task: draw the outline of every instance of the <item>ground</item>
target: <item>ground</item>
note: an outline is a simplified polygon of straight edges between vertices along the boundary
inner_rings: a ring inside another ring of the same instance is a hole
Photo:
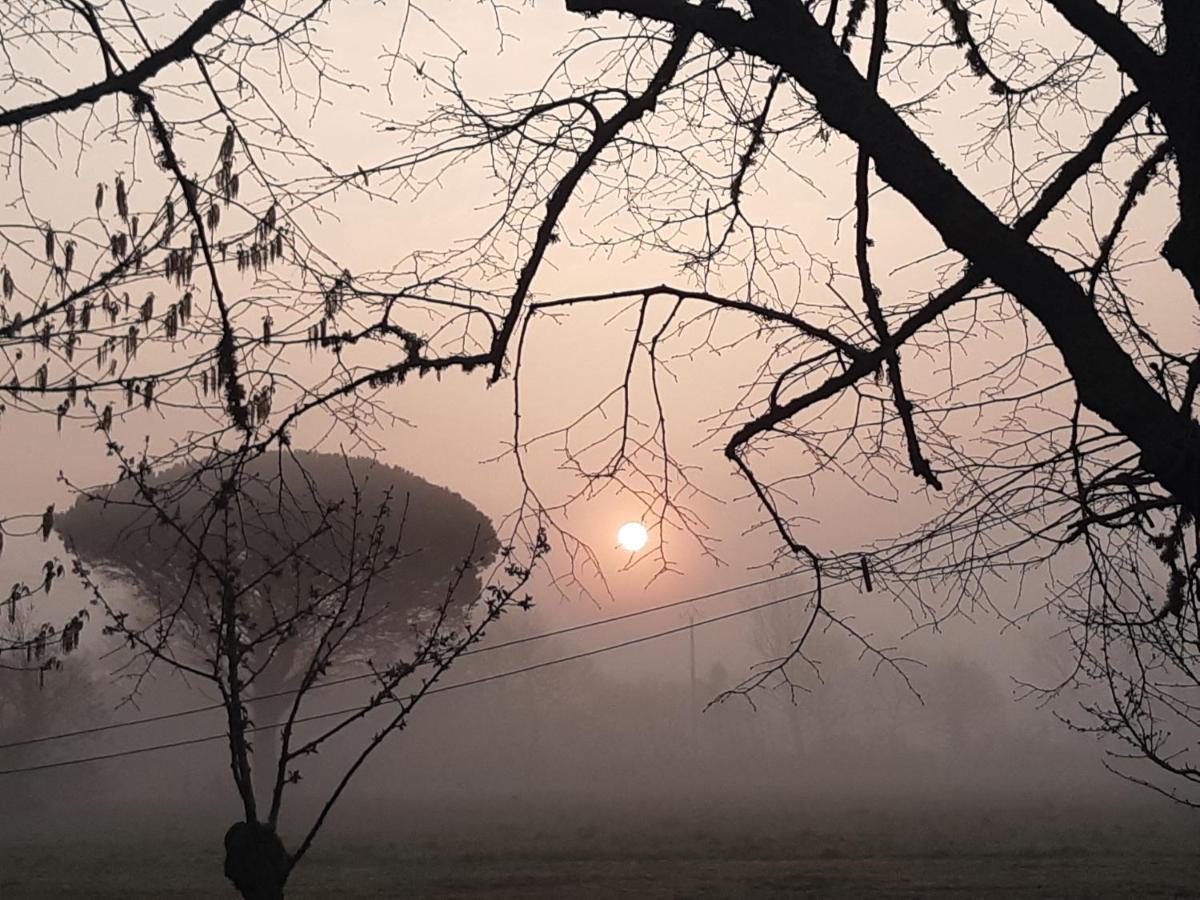
[[[458,816],[427,814],[374,829],[370,838],[344,826],[308,856],[289,885],[289,898],[515,898],[852,897],[1200,897],[1196,819],[1165,807],[1144,807],[1137,810],[1057,807],[979,810],[911,809],[884,812],[863,808],[839,812],[722,810],[718,807],[657,815],[644,810],[624,816],[560,812],[479,818],[467,827]],[[206,844],[194,833],[178,827],[122,835],[119,827],[74,843],[66,852],[39,836],[3,838],[0,895],[6,900],[75,896],[94,898],[233,896],[220,875],[220,835]],[[144,865],[128,865],[131,838]]]

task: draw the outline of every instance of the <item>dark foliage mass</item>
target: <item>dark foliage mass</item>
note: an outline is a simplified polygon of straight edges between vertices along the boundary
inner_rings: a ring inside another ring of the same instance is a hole
[[[147,605],[161,608],[163,598],[192,597],[191,606],[212,602],[212,595],[196,588],[196,544],[218,550],[231,534],[240,580],[257,585],[247,598],[250,616],[268,617],[283,608],[299,606],[337,579],[354,540],[355,512],[389,510],[382,540],[396,550],[396,562],[374,576],[365,602],[371,627],[357,631],[351,641],[363,654],[378,646],[394,648],[418,616],[442,604],[452,574],[469,558],[473,563],[469,576],[455,585],[452,605],[459,608],[479,598],[479,570],[493,559],[499,547],[493,524],[460,494],[432,484],[406,470],[366,458],[314,452],[265,453],[246,465],[229,502],[229,520],[214,528],[212,502],[219,492],[222,472],[203,464],[180,465],[139,482],[132,478],[81,497],[74,506],[56,518],[55,527],[81,559],[106,568],[127,582]],[[311,629],[300,621],[293,626],[299,641],[309,637]],[[143,491],[154,498],[147,504]]]

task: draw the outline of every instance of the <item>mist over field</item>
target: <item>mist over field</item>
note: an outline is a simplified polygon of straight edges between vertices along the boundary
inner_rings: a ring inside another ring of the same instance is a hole
[[[768,693],[704,706],[741,680],[737,666],[764,658],[763,636],[786,624],[789,608],[782,604],[742,618],[696,629],[696,683],[690,682],[691,650],[686,633],[435,695],[367,766],[331,816],[327,841],[290,889],[296,896],[434,897],[924,895],[933,892],[1035,896],[1191,896],[1198,839],[1188,814],[1105,772],[1096,740],[1069,732],[1046,710],[1024,699],[1011,674],[1052,676],[1029,657],[1022,672],[1006,672],[1025,637],[996,635],[972,657],[950,656],[946,637],[932,641],[911,689],[893,674],[872,671],[847,642],[828,644],[810,691]],[[216,840],[238,808],[228,789],[226,748],[218,741],[9,779],[0,838],[7,863],[0,875],[4,897],[43,897],[87,885],[87,896],[223,896]],[[101,660],[89,659],[44,689],[55,712],[38,723],[42,733],[204,705],[205,696],[178,682],[155,680],[137,709],[111,710],[121,693]],[[683,609],[509,648],[463,660],[448,683],[472,681],[679,626],[690,614]],[[221,733],[220,712],[4,754],[5,767]],[[364,727],[323,750],[289,800],[288,812],[302,821],[315,813],[330,782],[370,730]],[[609,611],[568,605],[515,615],[492,632],[484,646],[603,617]],[[786,581],[695,604],[700,619],[788,595]],[[361,701],[362,689],[330,688],[313,709],[331,709]],[[62,841],[74,848],[66,868],[53,864]]]

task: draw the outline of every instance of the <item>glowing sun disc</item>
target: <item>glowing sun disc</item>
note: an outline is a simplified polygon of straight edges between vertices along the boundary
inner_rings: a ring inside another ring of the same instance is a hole
[[[645,546],[648,540],[648,532],[645,526],[639,522],[630,522],[621,526],[617,534],[618,543],[624,549],[630,552],[637,552]]]

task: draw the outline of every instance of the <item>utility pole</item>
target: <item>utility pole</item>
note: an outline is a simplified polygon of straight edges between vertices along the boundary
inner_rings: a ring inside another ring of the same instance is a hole
[[[697,737],[697,694],[696,671],[695,634],[695,609],[690,609],[689,614],[689,627],[688,631],[689,641],[690,698],[689,709],[690,737],[693,753],[696,749]]]
[[[696,665],[695,642],[695,611],[691,610],[689,614],[689,663],[690,673],[691,703],[694,710],[697,698],[696,689]]]

